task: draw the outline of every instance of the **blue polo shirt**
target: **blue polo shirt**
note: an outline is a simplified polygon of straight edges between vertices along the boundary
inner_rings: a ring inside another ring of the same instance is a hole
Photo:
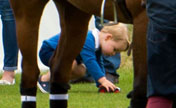
[[[83,47],[79,55],[81,58],[81,59],[85,65],[87,69],[87,72],[90,73],[95,80],[97,84],[98,85],[99,85],[98,81],[100,78],[105,76],[105,71],[103,61],[103,59],[100,46],[99,45],[99,38],[98,33],[100,32],[96,29],[95,29],[91,31],[88,31],[86,39]],[[47,40],[43,41],[43,46],[47,47],[51,49],[55,50],[57,46],[59,38],[60,38],[60,34],[58,34],[56,35],[51,38]]]
[[[146,4],[147,9],[147,13],[150,21],[155,27],[164,32],[169,32],[176,33],[176,0],[147,0],[147,6]]]

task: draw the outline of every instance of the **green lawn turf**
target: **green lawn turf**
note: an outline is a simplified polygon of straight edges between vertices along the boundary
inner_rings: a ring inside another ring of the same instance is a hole
[[[98,93],[97,90],[98,90],[95,85],[94,83],[88,83],[72,84],[71,86],[71,90],[69,90],[69,97],[68,108],[127,108],[127,107],[129,104],[129,99],[126,98],[126,94],[132,89],[132,77],[133,77],[131,65],[130,68],[125,66],[126,67],[121,67],[118,71],[120,75],[120,83],[116,85],[121,88],[121,92],[116,94],[109,93],[103,94]],[[20,108],[20,97],[19,90],[20,80],[21,74],[16,74],[16,84],[12,86],[0,86],[0,108]],[[49,103],[48,99],[49,95],[47,94],[45,94],[41,93],[38,89],[37,96],[37,108],[49,108]]]

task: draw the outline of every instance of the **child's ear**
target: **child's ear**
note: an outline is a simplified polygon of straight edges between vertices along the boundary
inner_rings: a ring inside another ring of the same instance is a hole
[[[109,40],[112,39],[112,34],[108,33],[106,33],[106,37],[105,40]]]

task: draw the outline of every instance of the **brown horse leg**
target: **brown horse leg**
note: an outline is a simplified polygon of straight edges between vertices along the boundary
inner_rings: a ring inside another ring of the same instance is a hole
[[[51,67],[51,71],[50,90],[50,108],[67,108],[68,91],[69,87],[68,83],[70,79],[71,71],[71,66],[73,61],[79,53],[81,50],[84,43],[88,28],[88,25],[91,15],[90,15],[79,10],[71,5],[65,0],[54,0],[59,12],[61,25],[61,38],[60,36],[59,44],[56,50],[50,63]]]
[[[146,95],[146,91],[147,83],[146,78],[147,80],[147,64],[146,57],[147,59],[146,40],[146,35],[147,19],[145,11],[144,12],[140,14],[137,18],[134,19],[134,23],[133,46],[133,55],[134,71],[134,75],[133,90],[131,94],[131,107],[129,108],[145,108],[147,100]]]
[[[39,73],[39,70],[37,64],[37,50],[38,32],[40,19],[44,7],[47,2],[47,0],[11,0],[11,5],[14,11],[15,19],[16,17],[17,34],[18,44],[21,51],[23,57],[22,62],[22,75],[20,89],[21,94],[22,108],[36,108],[36,90],[37,90],[36,86]]]

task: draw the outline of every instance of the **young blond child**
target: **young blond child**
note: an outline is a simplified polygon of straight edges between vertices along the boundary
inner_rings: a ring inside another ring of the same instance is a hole
[[[113,83],[106,79],[105,74],[105,70],[103,64],[102,54],[110,56],[112,56],[119,52],[127,50],[129,46],[128,37],[128,30],[126,25],[121,23],[117,23],[119,24],[109,26],[105,26],[101,31],[98,31],[98,29],[95,29],[91,31],[88,31],[85,43],[82,49],[82,50],[73,63],[72,68],[72,72],[71,79],[76,79],[82,77],[87,71],[93,77],[96,83],[97,87],[101,87],[105,88],[107,92],[113,91],[117,89],[117,88]],[[40,50],[39,55],[42,62],[47,66],[48,66],[49,61],[58,44],[58,41],[60,37],[60,34],[58,34],[49,39],[44,41]],[[50,72],[47,73],[47,74],[40,76],[38,82],[38,86],[43,93],[45,93],[49,92],[49,88]]]

